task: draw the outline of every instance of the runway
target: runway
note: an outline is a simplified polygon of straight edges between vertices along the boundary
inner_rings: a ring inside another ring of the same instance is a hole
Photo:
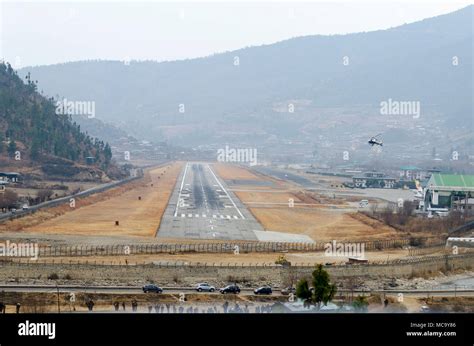
[[[191,162],[186,164],[181,173],[161,222],[157,237],[199,239],[240,240],[258,240],[254,231],[264,231],[261,226],[247,209],[233,193],[229,191],[224,181],[218,177],[210,164],[195,162]]]

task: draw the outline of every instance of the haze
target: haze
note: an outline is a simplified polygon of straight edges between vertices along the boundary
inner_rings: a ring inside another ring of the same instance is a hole
[[[384,29],[451,12],[468,5],[473,1],[432,2],[434,1],[383,1],[291,2],[287,1],[251,3],[246,1],[235,3],[189,1],[185,2],[152,1],[146,2],[118,2],[105,1],[97,2],[87,1],[66,3],[57,1],[41,2],[21,2],[3,1],[0,5],[0,57],[9,62],[16,68],[65,62],[94,59],[119,60],[149,60],[160,61],[193,58],[246,47],[272,43],[293,37],[318,34],[341,34]]]

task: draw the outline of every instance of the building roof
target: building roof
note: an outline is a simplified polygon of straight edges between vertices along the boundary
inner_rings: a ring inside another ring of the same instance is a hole
[[[356,175],[358,176],[353,176],[353,179],[357,179],[376,180],[396,180],[396,178],[387,176],[377,177],[376,175],[375,177],[371,176],[366,176]]]
[[[474,191],[474,175],[463,175],[434,173],[431,177],[426,186],[431,189],[444,190],[472,191]]]
[[[402,170],[413,170],[418,171],[416,170],[420,171],[423,170],[423,169],[416,166],[403,166],[399,168]]]

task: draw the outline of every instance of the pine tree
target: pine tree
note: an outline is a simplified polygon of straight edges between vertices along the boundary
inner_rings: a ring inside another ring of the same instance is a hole
[[[10,158],[13,158],[15,155],[15,153],[17,150],[16,144],[14,140],[10,140],[10,142],[8,146],[8,154]]]

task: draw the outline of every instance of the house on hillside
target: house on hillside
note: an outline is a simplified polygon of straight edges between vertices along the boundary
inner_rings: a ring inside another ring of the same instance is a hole
[[[424,199],[424,210],[429,211],[437,208],[455,210],[472,210],[474,203],[474,175],[448,174],[435,173],[430,178],[425,188]]]
[[[0,181],[7,182],[13,182],[11,183],[19,182],[20,180],[20,173],[12,172],[0,172]]]

